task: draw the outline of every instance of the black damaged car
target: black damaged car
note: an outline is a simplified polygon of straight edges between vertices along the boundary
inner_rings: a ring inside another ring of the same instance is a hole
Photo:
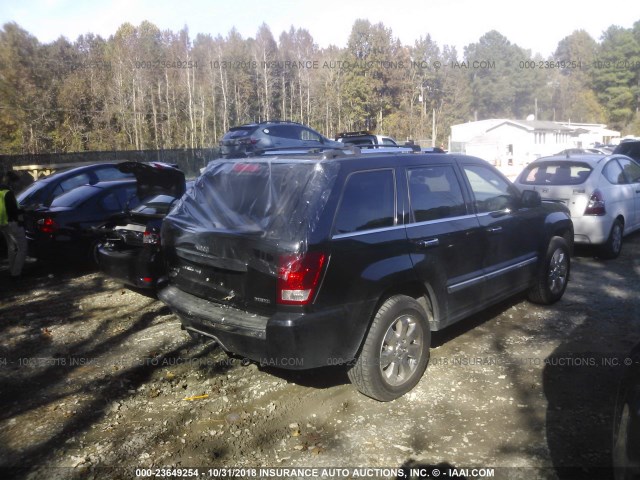
[[[97,249],[101,242],[104,231],[129,209],[138,205],[139,199],[135,180],[117,180],[79,186],[53,199],[48,207],[42,206],[24,211],[25,232],[29,245],[29,253],[38,259],[89,262],[95,263]]]
[[[108,275],[118,279],[131,286],[139,288],[155,288],[166,279],[160,239],[160,229],[163,220],[174,204],[184,194],[186,187],[184,173],[175,166],[162,163],[147,163],[125,162],[117,167],[124,173],[132,174],[137,178],[138,194],[143,200],[138,206],[130,210],[108,234],[97,252],[97,260],[101,270]]]
[[[345,155],[337,150],[320,154],[222,161],[210,164],[163,222],[162,237],[170,283],[157,294],[179,317],[184,328],[194,337],[213,339],[226,351],[264,364],[289,369],[306,369],[339,364],[347,365],[349,378],[363,394],[382,401],[392,400],[411,390],[420,380],[429,362],[432,330],[439,330],[524,290],[532,301],[548,305],[562,298],[569,279],[573,226],[568,209],[559,203],[543,202],[536,191],[520,191],[493,166],[478,158],[455,154],[379,153]]]

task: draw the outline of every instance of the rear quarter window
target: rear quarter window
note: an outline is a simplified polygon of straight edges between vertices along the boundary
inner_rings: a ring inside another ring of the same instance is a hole
[[[588,164],[580,162],[547,162],[529,166],[523,173],[520,182],[527,185],[577,185],[585,182],[592,172],[592,168]]]
[[[353,173],[348,177],[344,188],[340,205],[337,211],[334,230],[336,234],[343,234],[393,226],[395,215],[395,182],[393,169],[361,172]]]
[[[640,182],[640,166],[636,162],[626,159],[619,159],[619,162],[624,172],[627,179],[630,183],[636,183]]]
[[[622,169],[616,160],[612,160],[607,163],[603,170],[603,175],[611,184],[618,185],[627,183],[627,180],[624,174]]]
[[[69,178],[60,182],[54,192],[54,195],[59,195],[65,192],[70,191],[82,185],[89,184],[91,180],[90,174],[86,173],[82,173],[75,176]]]

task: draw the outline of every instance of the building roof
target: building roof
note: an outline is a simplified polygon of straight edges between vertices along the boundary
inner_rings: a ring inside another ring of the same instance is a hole
[[[505,119],[505,120],[493,126],[487,130],[487,132],[497,128],[505,124],[509,124],[531,131],[542,131],[561,132],[570,134],[573,133],[583,133],[581,132],[577,132],[576,129],[565,126],[556,122],[535,120],[511,120]]]

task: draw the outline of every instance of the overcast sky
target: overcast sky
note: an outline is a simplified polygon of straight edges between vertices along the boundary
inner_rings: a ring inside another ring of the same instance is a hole
[[[345,47],[354,19],[365,18],[374,23],[383,22],[404,45],[412,45],[417,38],[428,34],[440,45],[455,45],[462,59],[463,47],[478,40],[486,32],[495,29],[521,47],[546,56],[552,53],[561,39],[578,29],[585,29],[596,41],[611,24],[629,28],[640,18],[640,0],[609,0],[602,2],[567,0],[538,0],[526,2],[491,0],[367,0],[324,0],[320,1],[282,0],[189,1],[141,0],[0,0],[0,24],[14,21],[45,44],[63,36],[73,41],[81,34],[90,32],[108,39],[124,21],[137,25],[144,20],[149,20],[160,28],[176,31],[187,25],[192,39],[198,32],[225,36],[234,25],[244,38],[254,36],[263,21],[269,26],[276,40],[281,32],[292,26],[307,29],[322,48],[331,45]]]

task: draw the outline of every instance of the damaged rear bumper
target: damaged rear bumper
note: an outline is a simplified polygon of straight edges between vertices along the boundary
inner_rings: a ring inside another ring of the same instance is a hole
[[[185,292],[173,286],[169,286],[158,292],[158,298],[170,307],[180,318],[183,328],[193,333],[207,336],[217,341],[225,351],[251,359],[263,365],[300,370],[340,364],[354,360],[362,338],[349,338],[344,333],[348,315],[343,309],[309,313],[289,312],[278,312],[270,316],[262,316],[200,298]]]

